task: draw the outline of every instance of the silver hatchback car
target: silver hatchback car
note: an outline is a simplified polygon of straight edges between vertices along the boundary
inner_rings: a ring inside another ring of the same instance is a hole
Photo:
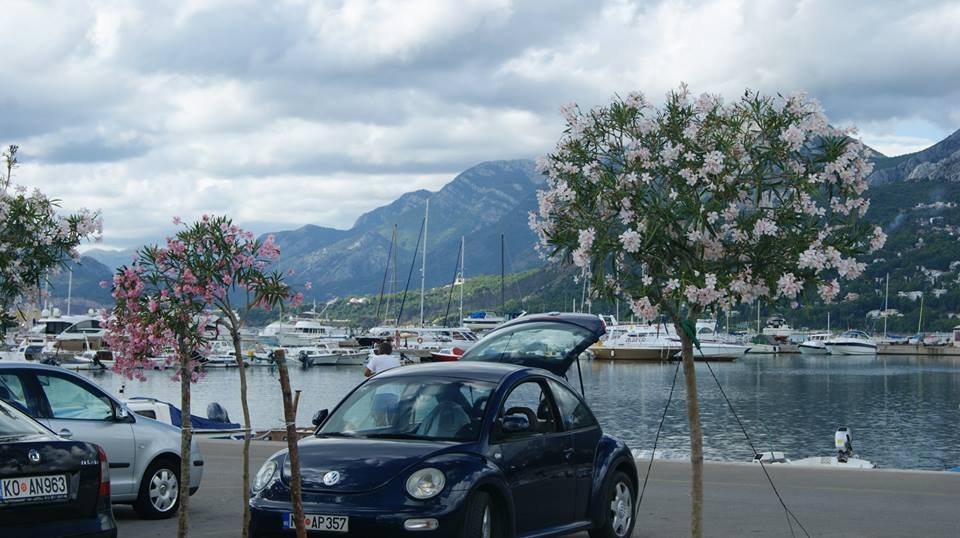
[[[180,429],[133,413],[120,401],[83,377],[58,367],[22,362],[0,362],[0,399],[19,407],[62,437],[99,444],[105,450],[109,464],[112,501],[116,504],[130,503],[142,519],[161,519],[173,516],[178,510],[182,488],[180,484]],[[189,495],[196,493],[202,479],[203,461],[195,438],[189,455],[191,464]]]

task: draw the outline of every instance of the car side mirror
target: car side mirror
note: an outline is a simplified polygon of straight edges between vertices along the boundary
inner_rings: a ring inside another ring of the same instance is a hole
[[[329,410],[325,408],[318,411],[313,415],[312,422],[314,426],[318,427],[325,421],[329,414]]]
[[[501,429],[504,433],[511,434],[521,433],[529,431],[531,426],[528,417],[521,415],[509,415],[502,417],[500,421]]]
[[[121,405],[117,405],[115,409],[115,421],[123,423],[134,423],[135,419],[132,413],[125,407]]]

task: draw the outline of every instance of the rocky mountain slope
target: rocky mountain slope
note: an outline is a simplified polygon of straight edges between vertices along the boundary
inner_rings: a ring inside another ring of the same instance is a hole
[[[427,230],[427,286],[450,282],[453,276],[461,235],[466,238],[465,266],[468,274],[487,274],[500,272],[500,233],[505,234],[509,259],[508,270],[517,271],[536,266],[540,263],[532,249],[535,238],[526,225],[528,212],[536,205],[536,191],[543,180],[529,160],[485,162],[464,171],[437,192],[421,190],[405,194],[390,204],[361,215],[351,229],[346,231],[310,226],[274,234],[282,253],[278,266],[281,270],[294,269],[291,280],[297,283],[311,281],[316,299],[352,293],[368,293],[379,290],[386,265],[394,224],[397,228],[399,254],[397,272],[398,286],[403,289],[417,243],[426,206],[429,200],[429,214]],[[411,288],[419,288],[419,272],[422,260],[418,258],[414,266]]]
[[[899,181],[934,180],[960,181],[960,129],[940,142],[919,152],[893,157],[880,157],[875,162],[875,169],[868,181],[875,185]]]

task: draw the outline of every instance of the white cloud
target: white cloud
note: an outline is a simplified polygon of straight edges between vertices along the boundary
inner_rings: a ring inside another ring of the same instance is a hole
[[[64,208],[97,207],[104,211],[107,245],[130,246],[168,234],[172,215],[192,218],[204,213],[226,213],[258,231],[315,224],[348,228],[358,215],[415,188],[438,188],[464,168],[482,160],[536,156],[550,150],[560,133],[559,106],[573,100],[589,106],[638,88],[655,100],[683,80],[696,92],[713,90],[734,98],[747,87],[767,92],[805,90],[822,100],[834,124],[860,124],[864,140],[889,156],[920,149],[960,127],[960,5],[953,2],[928,3],[736,0],[688,1],[468,0],[352,0],[260,2],[207,0],[133,4],[111,0],[102,2],[7,2],[0,25],[6,44],[4,84],[0,85],[0,143],[21,143],[24,163],[18,178],[63,200]]]

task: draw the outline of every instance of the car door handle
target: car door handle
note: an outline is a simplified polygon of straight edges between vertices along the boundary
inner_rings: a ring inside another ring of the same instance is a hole
[[[574,452],[574,448],[568,448],[563,450],[563,453],[566,458],[569,459],[573,456]]]
[[[70,430],[66,428],[62,428],[57,434],[66,439],[71,439],[73,434]]]

